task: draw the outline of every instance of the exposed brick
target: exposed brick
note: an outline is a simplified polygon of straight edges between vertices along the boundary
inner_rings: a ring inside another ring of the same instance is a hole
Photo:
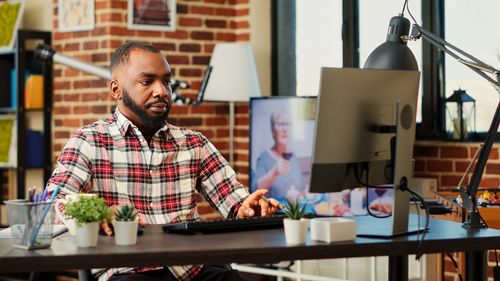
[[[199,31],[193,31],[191,34],[191,38],[195,40],[213,40],[214,36],[215,35],[211,32]]]
[[[85,106],[75,106],[73,109],[73,113],[76,114],[87,114],[92,112],[91,109],[91,107],[87,105],[83,105]]]
[[[423,160],[416,159],[415,164],[415,168],[413,169],[417,172],[422,172],[426,170],[426,161],[421,161]]]
[[[441,156],[441,158],[467,158],[468,156],[468,149],[465,147],[464,147],[445,146],[440,148]]]
[[[188,109],[187,106],[185,106],[173,105],[171,109],[169,114],[170,116],[174,116],[178,114],[179,115],[184,115],[188,113]]]
[[[189,57],[185,55],[169,55],[167,58],[167,59],[170,64],[179,65],[188,65],[189,63]]]
[[[248,16],[250,14],[250,10],[247,8],[243,9],[238,9],[235,11],[235,15],[238,16]]]
[[[210,7],[196,6],[192,6],[190,9],[190,14],[194,14],[209,15],[214,15],[215,13],[214,9]]]
[[[178,2],[177,5],[177,12],[178,16],[180,14],[188,14],[189,10],[189,7],[188,6]]]
[[[71,101],[79,101],[80,99],[80,94],[67,94],[63,96],[63,100],[66,102]]]
[[[62,119],[61,122],[60,126],[73,127],[80,127],[81,125],[80,120],[78,119]]]
[[[181,69],[179,74],[182,76],[189,77],[199,77],[202,73],[203,72],[199,69]]]
[[[227,22],[226,20],[214,19],[208,19],[206,20],[205,21],[205,26],[209,28],[226,28],[227,26]]]
[[[236,35],[232,33],[217,33],[216,36],[216,40],[223,41],[228,41],[232,42],[236,41]]]
[[[176,49],[176,45],[173,43],[159,42],[155,42],[150,44],[162,51],[175,51]]]
[[[68,68],[64,70],[64,76],[69,77],[75,76],[79,76],[81,73],[82,72],[76,69],[70,68]]]
[[[249,41],[250,39],[250,34],[248,33],[245,33],[241,34],[237,34],[236,37],[236,41],[240,42],[243,41]]]
[[[439,149],[437,147],[433,146],[424,146],[416,145],[413,149],[413,153],[415,156],[416,157],[438,157],[438,153]]]
[[[54,115],[66,115],[70,113],[70,108],[68,107],[54,107],[53,112]]]
[[[242,129],[237,129],[235,130],[234,131],[234,136],[237,137],[249,137],[249,131],[245,129],[244,130]]]
[[[87,41],[83,43],[83,49],[86,50],[94,50],[98,49],[98,41]]]
[[[231,21],[230,24],[230,28],[233,29],[237,29],[250,28],[250,23],[247,21],[243,21],[239,22],[235,21]]]
[[[227,118],[223,117],[206,117],[205,120],[204,124],[208,126],[219,125],[227,125],[229,124]]]
[[[500,173],[500,164],[498,163],[487,163],[486,168],[486,173],[490,174],[494,174],[499,175]]]
[[[224,105],[218,105],[215,107],[216,113],[216,114],[220,115],[225,114],[229,114],[229,106],[226,104],[222,104]]]
[[[456,187],[459,183],[461,179],[461,176],[456,176],[442,175],[440,179],[441,183],[440,185],[443,186],[452,186]]]
[[[194,107],[191,108],[191,113],[197,113],[210,114],[214,114],[215,112],[215,108],[212,106],[206,103],[202,103],[201,105]]]
[[[67,81],[56,81],[53,83],[53,87],[55,90],[70,89],[70,83]]]
[[[455,172],[462,173],[466,171],[468,166],[470,162],[471,161],[456,161],[455,164]],[[473,165],[471,169],[473,169],[475,165]]]
[[[204,0],[204,2],[208,3],[223,4],[224,4],[226,0]]]
[[[70,137],[70,133],[69,133],[65,131],[55,131],[54,133],[54,137],[57,138],[68,139]]]
[[[104,53],[98,53],[96,54],[92,54],[91,57],[92,62],[108,62],[108,55]]]
[[[184,44],[180,44],[180,51],[183,52],[188,52],[197,53],[201,51],[201,46],[198,44],[192,44],[186,43]]]
[[[236,16],[236,12],[235,9],[229,8],[218,8],[215,10],[215,14],[219,16]]]
[[[437,172],[452,172],[453,167],[452,163],[454,163],[452,161],[442,160],[428,160],[427,164],[428,168],[428,171]]]
[[[66,43],[68,44],[64,44],[64,52],[66,52],[79,51],[80,49],[80,44],[78,43]]]
[[[178,125],[187,127],[200,125],[204,122],[202,122],[202,118],[180,118],[179,121]]]
[[[180,17],[179,20],[179,26],[192,27],[200,27],[202,24],[202,19],[198,18],[184,17]]]
[[[229,129],[223,128],[222,129],[218,129],[216,130],[216,134],[217,138],[225,138],[229,137]]]
[[[125,17],[118,13],[105,13],[100,15],[99,20],[101,22],[122,22],[126,20]]]
[[[490,188],[497,188],[500,184],[500,179],[497,177],[486,177],[482,176],[484,177],[481,179],[480,185],[481,187]]]
[[[83,80],[79,81],[75,81],[73,84],[74,88],[78,89],[81,88],[89,88],[90,86],[90,81],[86,80]]]
[[[221,151],[226,150],[230,147],[229,146],[228,142],[224,141],[214,141],[212,142],[215,147],[219,150]],[[226,156],[228,155],[223,156],[227,159],[229,159],[230,158]]]
[[[110,112],[110,111],[106,105],[93,105],[91,108],[91,112],[97,114],[106,114]]]

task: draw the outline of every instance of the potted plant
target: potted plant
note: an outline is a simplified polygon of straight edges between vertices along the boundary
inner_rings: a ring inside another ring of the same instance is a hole
[[[113,225],[114,226],[115,240],[116,245],[132,245],[136,244],[137,237],[138,223],[137,216],[138,212],[133,205],[127,204],[125,205],[119,205],[115,211],[115,215]]]
[[[87,196],[80,194],[76,200],[70,201],[64,205],[65,214],[76,222],[76,239],[78,247],[94,247],[97,245],[97,241],[100,222],[105,219],[109,219],[109,208],[106,204],[104,199],[96,196]]]
[[[294,201],[291,201],[287,199],[285,207],[283,211],[287,217],[283,219],[284,225],[285,236],[287,244],[301,244],[305,243],[306,239],[307,229],[307,221],[304,217],[306,204],[300,204],[298,199]]]

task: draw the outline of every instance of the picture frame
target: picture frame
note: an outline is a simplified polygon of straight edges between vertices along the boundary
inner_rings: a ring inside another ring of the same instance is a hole
[[[17,138],[16,140],[17,132],[17,121],[14,115],[0,115],[0,167],[17,167]]]
[[[160,0],[156,1],[142,0],[128,0],[128,29],[133,30],[167,31],[176,31],[176,0]]]
[[[17,31],[22,20],[25,4],[25,0],[12,0],[10,1],[0,2],[0,26],[3,26],[0,30],[0,53],[8,52],[13,50],[16,40],[17,35]]]
[[[95,26],[95,13],[94,0],[58,0],[58,30],[61,32],[69,32],[82,31],[93,30]]]

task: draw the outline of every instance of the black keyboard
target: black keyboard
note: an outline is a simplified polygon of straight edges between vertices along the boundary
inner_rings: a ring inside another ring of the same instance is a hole
[[[168,233],[189,234],[193,234],[200,233],[204,234],[217,233],[241,231],[246,231],[266,229],[277,228],[283,228],[283,220],[284,216],[280,215],[272,215],[274,216],[262,217],[255,217],[239,219],[235,218],[220,220],[189,222],[167,224],[163,226],[163,231]]]

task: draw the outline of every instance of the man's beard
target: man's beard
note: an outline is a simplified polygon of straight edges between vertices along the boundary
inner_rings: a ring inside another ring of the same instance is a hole
[[[171,104],[166,101],[167,105],[167,109],[165,113],[161,115],[157,116],[152,116],[147,113],[146,110],[152,104],[145,104],[144,108],[137,105],[127,92],[124,89],[122,92],[123,101],[125,106],[139,116],[142,122],[149,126],[153,128],[161,128],[166,124]]]

